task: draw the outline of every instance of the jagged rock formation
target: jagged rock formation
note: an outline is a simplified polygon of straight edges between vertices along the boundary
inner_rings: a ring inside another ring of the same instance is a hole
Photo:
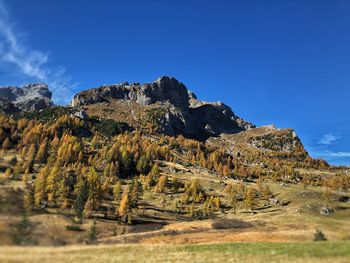
[[[12,87],[14,86],[6,87],[0,87],[0,108],[3,112],[8,114],[13,113],[17,111],[31,111],[44,109],[52,106],[53,104],[52,99],[51,101],[52,94],[49,90],[47,85],[43,84],[29,84],[22,87]]]
[[[235,115],[231,108],[221,102],[213,103],[198,100],[194,94],[188,91],[184,84],[171,77],[162,77],[151,83],[142,84],[136,83],[124,83],[113,85],[107,85],[96,88],[83,91],[75,95],[72,102],[73,107],[87,106],[97,104],[104,105],[108,105],[109,109],[104,109],[104,111],[118,111],[123,109],[130,110],[132,115],[135,115],[136,108],[135,104],[144,111],[150,112],[151,108],[154,114],[158,108],[157,115],[159,125],[158,130],[163,133],[170,135],[182,134],[188,137],[199,139],[205,139],[211,136],[217,136],[222,133],[235,133],[255,127],[252,123],[247,122]],[[115,105],[118,100],[118,107],[112,110],[111,105]],[[97,113],[95,108],[93,114]],[[137,117],[133,116],[134,120]]]
[[[5,114],[10,114],[15,113],[19,111],[19,109],[13,105],[10,101],[4,98],[0,97],[0,113]]]

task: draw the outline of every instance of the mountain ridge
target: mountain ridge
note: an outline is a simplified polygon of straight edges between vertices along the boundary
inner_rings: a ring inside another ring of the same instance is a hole
[[[72,101],[71,106],[76,107],[82,107],[96,114],[96,110],[92,105],[101,105],[105,104],[110,105],[113,101],[117,101],[128,104],[126,108],[131,107],[129,103],[135,103],[145,110],[152,108],[162,109],[162,116],[158,116],[160,124],[159,131],[167,135],[176,135],[180,134],[197,139],[206,139],[212,136],[217,136],[223,133],[235,133],[256,127],[255,125],[244,120],[235,114],[230,107],[221,102],[207,102],[199,100],[193,92],[189,91],[185,85],[172,77],[164,76],[159,78],[154,82],[142,84],[125,82],[120,84],[110,85],[106,85],[82,91],[76,94]],[[129,109],[132,113],[137,109]]]
[[[52,94],[48,87],[48,85],[40,83],[36,83],[32,84],[28,84],[21,87],[13,86],[0,87],[0,96],[1,100],[0,104],[0,108],[3,112],[8,113],[19,111],[31,111],[44,109],[53,106],[52,98]]]

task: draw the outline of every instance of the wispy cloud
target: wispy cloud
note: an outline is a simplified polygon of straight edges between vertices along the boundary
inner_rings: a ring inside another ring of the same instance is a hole
[[[0,0],[0,65],[5,68],[10,68],[16,70],[18,74],[20,74],[32,80],[43,82],[49,85],[50,90],[53,92],[53,98],[56,103],[68,103],[75,88],[77,84],[73,83],[70,76],[66,74],[64,67],[50,67],[48,64],[49,60],[49,56],[48,52],[33,50],[24,44],[21,37],[22,33],[15,30],[14,24],[11,20],[9,11],[6,7],[3,1]]]
[[[325,151],[316,152],[313,154],[317,157],[326,158],[350,158],[350,152],[341,152],[343,151],[336,152],[327,150]]]
[[[323,135],[323,136],[318,142],[318,144],[327,145],[331,145],[341,137],[334,135],[330,133],[328,134]]]

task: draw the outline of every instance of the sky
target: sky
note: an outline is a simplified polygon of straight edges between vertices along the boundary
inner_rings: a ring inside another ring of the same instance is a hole
[[[100,0],[91,1],[77,0],[0,0],[0,86],[13,85],[22,85],[29,82],[46,82],[54,94],[53,98],[57,104],[67,104],[77,91],[102,85],[124,82],[150,82],[164,75],[173,76],[182,82],[201,99],[209,101],[222,101],[229,105],[237,115],[259,126],[273,124],[281,128],[294,128],[312,157],[325,159],[333,164],[350,164],[350,0],[344,0],[235,0],[179,0],[175,1],[159,0],[130,0],[126,1]]]

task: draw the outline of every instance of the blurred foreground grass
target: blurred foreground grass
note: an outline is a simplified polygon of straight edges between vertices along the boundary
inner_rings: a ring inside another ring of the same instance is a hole
[[[289,243],[233,243],[217,244],[195,245],[127,245],[103,246],[78,246],[56,247],[0,247],[0,262],[38,262],[42,263],[49,262],[184,262],[188,263],[193,262],[350,262],[350,242],[311,242]]]

